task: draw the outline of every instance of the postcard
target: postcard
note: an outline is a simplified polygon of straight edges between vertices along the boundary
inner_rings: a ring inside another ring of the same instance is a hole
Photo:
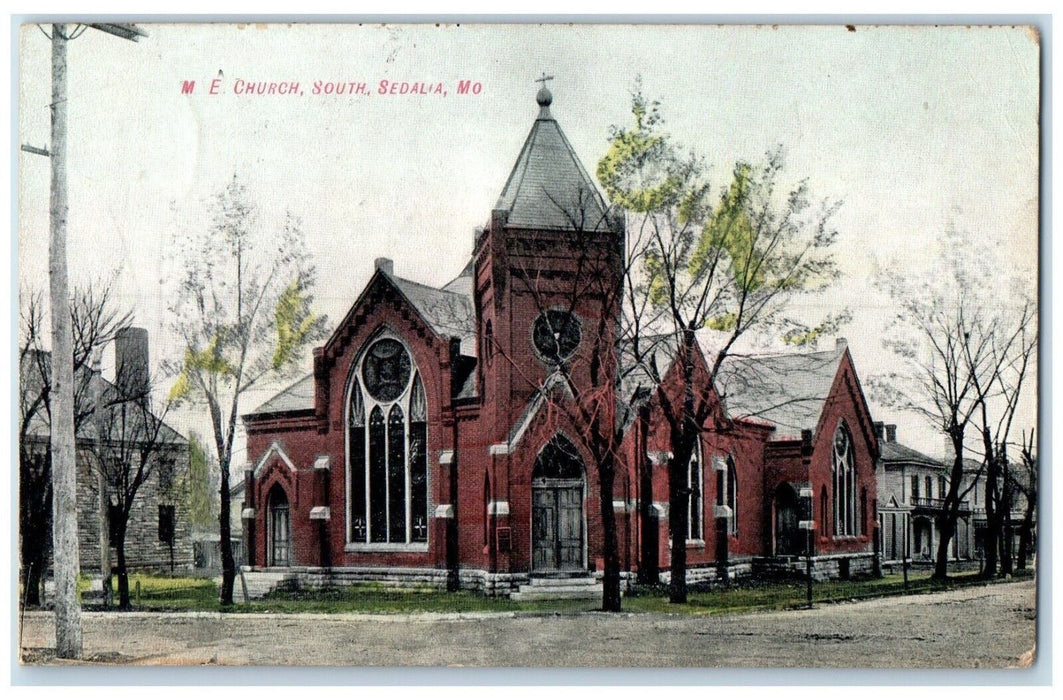
[[[1037,663],[1039,381],[1040,34],[1031,26],[529,24],[25,23],[18,34],[19,657],[23,664],[795,668],[1028,668]]]

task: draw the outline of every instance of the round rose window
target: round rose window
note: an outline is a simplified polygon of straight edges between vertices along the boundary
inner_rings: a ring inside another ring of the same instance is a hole
[[[372,345],[365,358],[362,369],[364,385],[371,396],[382,403],[396,400],[406,391],[411,375],[411,361],[408,353],[401,343],[393,339],[382,339]]]

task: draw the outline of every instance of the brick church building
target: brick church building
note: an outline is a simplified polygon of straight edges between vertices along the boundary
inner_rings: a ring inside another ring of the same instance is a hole
[[[402,278],[388,259],[378,259],[369,282],[323,347],[314,350],[313,372],[243,417],[249,438],[243,517],[249,567],[297,575],[307,585],[382,580],[441,586],[455,583],[493,595],[519,594],[520,588],[550,577],[592,578],[602,570],[603,540],[596,470],[578,437],[588,429],[548,409],[558,364],[588,353],[591,323],[611,335],[617,313],[589,295],[569,304],[581,272],[574,267],[573,241],[595,252],[593,275],[619,275],[625,235],[551,113],[552,96],[544,87],[536,97],[540,110],[485,228],[477,234],[471,260],[453,281],[439,289]],[[855,368],[843,340],[833,350],[729,361],[717,379],[719,408],[706,426],[689,468],[688,580],[795,569],[811,544],[819,577],[870,571],[876,506],[875,469],[879,446]],[[669,562],[667,435],[650,404],[629,428],[613,493],[621,567],[628,582],[640,568],[667,574]],[[616,374],[616,353],[600,353],[604,372]],[[668,375],[668,352],[661,352],[661,376]]]

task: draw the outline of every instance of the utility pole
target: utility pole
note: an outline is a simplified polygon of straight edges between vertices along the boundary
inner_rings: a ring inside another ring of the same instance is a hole
[[[74,427],[73,348],[66,255],[68,210],[66,161],[67,117],[67,43],[81,34],[71,33],[67,24],[52,24],[52,72],[51,139],[50,150],[23,146],[25,151],[50,157],[51,173],[49,216],[49,285],[52,339],[51,378],[52,385],[50,439],[53,489],[53,567],[55,586],[56,653],[59,658],[78,659],[82,654],[81,610],[77,592],[77,577],[80,569],[76,498],[76,439]],[[130,25],[98,24],[92,26],[102,31],[134,41],[146,33]],[[73,31],[85,30],[79,24]]]
[[[53,565],[55,584],[56,654],[59,658],[79,659],[82,651],[80,604],[76,588],[79,569],[79,552],[76,499],[76,453],[74,419],[73,368],[73,348],[66,259],[68,205],[66,175],[67,59],[68,25],[54,23],[52,31],[51,165],[49,265],[52,340],[52,386],[50,438],[52,454],[53,503]]]

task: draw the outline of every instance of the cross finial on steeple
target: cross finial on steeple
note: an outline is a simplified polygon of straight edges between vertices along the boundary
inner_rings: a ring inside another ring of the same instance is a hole
[[[543,119],[547,119],[551,118],[548,108],[552,102],[552,95],[546,86],[546,82],[555,78],[552,75],[548,76],[544,71],[542,76],[534,81],[542,84],[536,96],[536,100],[541,109],[539,118]]]

